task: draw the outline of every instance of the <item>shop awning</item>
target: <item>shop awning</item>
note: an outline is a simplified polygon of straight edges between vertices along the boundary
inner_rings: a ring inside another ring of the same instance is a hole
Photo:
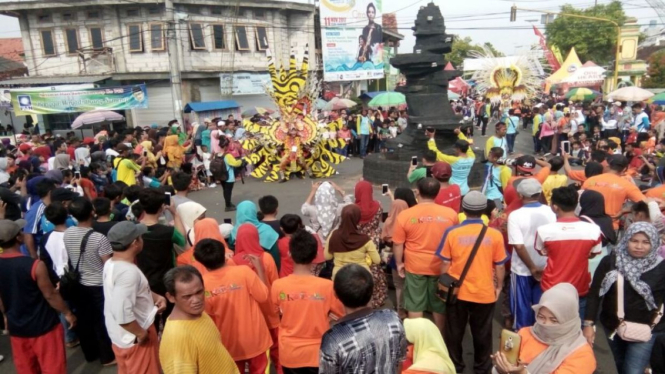
[[[198,102],[192,102],[187,104],[184,109],[184,113],[196,112],[200,112],[221,110],[239,108],[240,106],[236,101],[232,100],[228,100],[224,101],[220,101]]]
[[[76,76],[72,76],[44,77],[40,76],[30,77],[17,77],[12,79],[0,81],[0,85],[44,85],[48,86],[52,85],[67,84],[94,83],[110,79],[113,77],[106,75],[96,75],[82,76],[78,75]]]

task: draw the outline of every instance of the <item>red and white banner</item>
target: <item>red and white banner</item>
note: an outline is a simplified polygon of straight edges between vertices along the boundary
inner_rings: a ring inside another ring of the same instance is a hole
[[[533,27],[535,35],[539,37],[539,43],[544,53],[544,55],[548,62],[551,67],[552,71],[553,72],[557,71],[561,66],[559,62],[556,58],[553,53],[547,45],[546,38],[538,29],[534,24]]]

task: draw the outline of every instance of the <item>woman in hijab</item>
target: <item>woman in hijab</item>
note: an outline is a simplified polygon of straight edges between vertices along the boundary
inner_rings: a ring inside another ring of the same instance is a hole
[[[194,259],[194,249],[197,243],[204,239],[214,239],[223,243],[225,247],[227,247],[226,253],[227,257],[231,257],[233,254],[229,251],[226,243],[219,230],[219,226],[216,220],[212,218],[202,218],[204,219],[197,220],[193,228],[188,236],[188,239],[194,239],[189,249],[177,256],[176,263],[178,266],[183,265],[191,265],[197,268],[202,274],[206,272],[206,268]]]
[[[54,158],[53,165],[53,169],[59,169],[61,170],[68,169],[70,165],[70,156],[66,153],[58,153]]]
[[[603,248],[600,254],[589,260],[589,271],[592,276],[595,272],[601,259],[606,256],[609,252],[607,248],[608,244],[615,245],[617,239],[615,231],[613,227],[612,218],[605,213],[605,204],[603,195],[596,191],[590,190],[586,190],[581,194],[579,202],[580,208],[579,216],[581,220],[596,224],[601,229],[602,237],[602,244]]]
[[[8,164],[8,159],[5,157],[0,157],[0,184],[8,182],[10,178],[10,174],[7,172]]]
[[[532,307],[536,315],[536,324],[531,327],[524,327],[519,332],[521,339],[519,354],[519,360],[520,366],[510,364],[501,350],[492,356],[496,371],[501,374],[510,373],[518,373],[521,366],[523,373],[553,374],[561,373],[592,374],[597,366],[592,347],[587,342],[580,330],[579,303],[578,293],[573,285],[569,283],[559,283],[543,293],[540,299],[540,303]]]
[[[404,328],[407,341],[413,345],[412,358],[413,364],[401,373],[403,374],[454,374],[456,371],[453,363],[451,360],[446,346],[439,330],[433,322],[424,318],[404,319]]]
[[[155,155],[153,152],[153,144],[151,140],[146,140],[140,143],[142,148],[143,154],[146,154],[145,160],[145,166],[153,168],[155,171],[158,168],[157,161],[160,156],[161,156],[161,152],[159,152]]]
[[[621,323],[617,315],[619,282],[623,283],[623,306],[625,314],[623,320],[631,322],[650,325],[654,323],[658,312],[662,313],[662,307],[665,296],[665,264],[657,253],[660,240],[657,230],[652,224],[644,222],[635,222],[627,228],[612,254],[602,259],[594,275],[591,287],[587,296],[584,326],[584,335],[592,345],[595,338],[595,322],[598,315],[600,324],[605,331],[619,373],[643,373],[649,361],[656,334],[665,332],[665,324],[662,320],[652,328],[655,337],[646,342],[624,341],[615,331]]]
[[[164,141],[164,152],[168,159],[167,166],[175,169],[179,169],[184,161],[184,155],[188,148],[187,148],[179,144],[179,138],[177,134],[171,134],[166,137]]]
[[[236,218],[236,223],[230,237],[229,244],[235,248],[238,238],[238,231],[241,226],[246,223],[251,224],[257,228],[259,236],[259,242],[261,247],[270,254],[279,270],[280,266],[280,257],[277,243],[279,236],[272,227],[259,221],[257,215],[258,213],[256,205],[250,201],[244,201],[237,205]]]
[[[194,246],[194,237],[192,232],[191,232],[196,222],[201,219],[205,218],[206,208],[201,205],[201,204],[191,201],[180,204],[177,208],[177,212],[183,224],[185,231],[185,235],[187,239],[190,246]]]
[[[395,192],[395,196],[388,214],[383,226],[381,238],[385,246],[384,249],[386,255],[392,252],[392,236],[397,217],[401,212],[411,207],[407,201],[397,198],[397,196],[408,198],[408,194],[404,191],[409,191],[413,197],[413,205],[415,205],[415,197],[412,191],[407,188],[398,188]],[[391,254],[390,258],[389,265],[392,270],[392,277],[396,293],[396,309],[401,318],[406,318],[406,312],[403,308],[403,293],[404,279],[399,276],[396,269],[396,265],[394,257]]]
[[[370,182],[364,180],[357,183],[355,187],[355,204],[360,208],[361,214],[360,220],[358,228],[360,232],[369,236],[374,243],[377,249],[380,248],[381,232],[380,223],[381,223],[383,211],[380,203],[373,198],[373,188]],[[370,270],[374,279],[374,293],[373,300],[375,307],[382,306],[387,296],[387,282],[385,274],[379,264],[372,264]]]
[[[321,183],[314,183],[309,195],[301,208],[301,213],[310,220],[309,225],[319,236],[322,242],[326,241],[330,233],[334,227],[335,222],[340,213],[339,204],[336,195],[338,191],[343,197],[345,192],[333,182],[325,182]]]
[[[237,238],[235,244],[235,254],[232,259],[235,264],[239,266],[243,265],[248,266],[256,273],[260,276],[258,271],[249,260],[250,256],[258,257],[262,265],[263,279],[269,291],[271,289],[273,282],[279,278],[278,274],[278,270],[274,261],[270,254],[265,252],[260,242],[259,230],[252,223],[245,223],[240,225],[237,231]],[[275,365],[279,372],[281,368],[279,363],[278,346],[278,328],[280,319],[277,311],[269,297],[265,302],[259,304],[272,338],[273,344],[270,349],[270,359]]]
[[[417,204],[417,201],[414,193],[412,189],[403,187],[398,187],[395,191],[393,195],[393,199],[396,200],[401,200],[405,201],[408,205],[409,208],[412,207]]]
[[[354,203],[343,208],[341,215],[341,223],[339,227],[331,233],[324,248],[324,253],[326,260],[334,260],[334,265],[332,273],[333,279],[340,268],[347,264],[353,263],[364,267],[369,270],[372,264],[379,265],[381,260],[376,246],[369,236],[360,232],[358,227],[360,222],[361,212],[360,208]],[[381,305],[383,300],[378,300],[383,295],[377,295],[375,285],[371,305],[376,308]]]

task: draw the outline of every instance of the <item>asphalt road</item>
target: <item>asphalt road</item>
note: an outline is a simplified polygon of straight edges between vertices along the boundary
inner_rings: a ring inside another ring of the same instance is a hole
[[[279,214],[294,213],[299,214],[300,208],[310,191],[312,182],[307,179],[303,180],[295,179],[283,184],[261,182],[250,178],[244,184],[236,183],[233,200],[236,204],[244,200],[251,200],[256,202],[262,195],[271,194],[277,196],[280,203]],[[211,190],[207,190],[191,193],[190,197],[203,205],[208,209],[207,216],[215,218],[221,223],[223,218],[231,218],[235,220],[234,214],[224,212],[224,205],[221,186]],[[337,167],[339,174],[329,178],[349,193],[353,193],[354,184],[362,177],[362,161],[356,158],[352,158]],[[68,349],[68,373],[101,374],[116,373],[116,367],[102,368],[98,362],[90,363],[85,362],[80,348]],[[594,349],[598,367],[596,373],[610,374],[616,372],[613,359],[603,333],[599,330]],[[7,374],[15,374],[15,370],[11,358],[11,350],[8,336],[0,336],[0,354],[5,356],[4,362],[0,362],[0,373]],[[529,131],[521,131],[517,138],[516,145],[516,152],[527,154],[533,152],[531,135]],[[466,368],[465,373],[472,373],[473,361],[473,347],[470,332],[467,331],[464,342]],[[500,309],[497,305],[493,327],[494,351],[498,350],[499,339],[501,328]],[[389,199],[380,195],[380,185],[375,190],[375,195],[381,202],[386,211],[390,206]],[[474,138],[475,145],[484,145],[485,138],[479,136],[480,131],[476,131]],[[391,291],[386,307],[394,306],[394,292]],[[493,125],[488,128],[488,135],[493,134]]]

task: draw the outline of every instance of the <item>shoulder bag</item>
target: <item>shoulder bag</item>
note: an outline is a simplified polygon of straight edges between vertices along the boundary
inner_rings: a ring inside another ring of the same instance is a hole
[[[650,325],[647,324],[631,322],[624,320],[625,315],[624,310],[624,278],[622,274],[618,272],[617,281],[617,316],[619,320],[619,324],[614,333],[618,335],[623,340],[629,342],[647,342],[651,340],[653,328],[658,324],[663,314],[663,305],[661,304],[656,316]],[[613,333],[610,337],[611,340],[614,335]]]
[[[60,278],[60,282],[59,291],[62,296],[66,299],[70,300],[75,294],[76,287],[78,286],[80,279],[80,273],[79,268],[81,260],[85,251],[86,246],[89,238],[94,231],[95,230],[90,229],[84,236],[81,243],[79,257],[75,268],[72,268],[70,261],[68,259],[69,265],[65,270],[64,274]]]
[[[439,277],[437,295],[441,300],[447,304],[452,305],[456,303],[459,290],[468,272],[488,228],[486,225],[483,225],[463,270],[458,280],[456,278],[447,273],[443,274]]]

